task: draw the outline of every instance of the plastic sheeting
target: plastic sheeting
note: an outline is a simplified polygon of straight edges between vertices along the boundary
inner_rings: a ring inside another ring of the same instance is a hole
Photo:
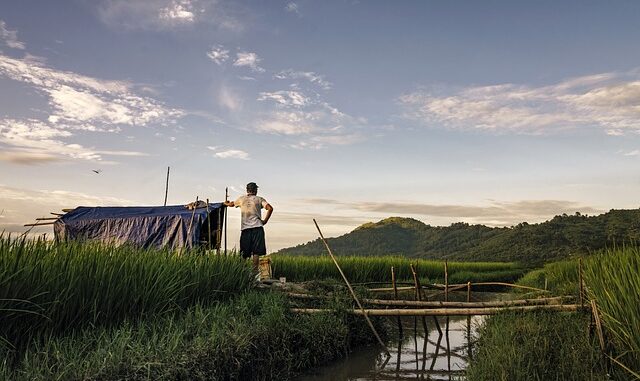
[[[175,248],[192,248],[199,244],[201,237],[207,238],[207,230],[211,224],[213,242],[211,247],[217,247],[216,237],[221,237],[215,233],[224,213],[224,206],[220,203],[209,203],[209,216],[206,208],[199,208],[194,211],[182,206],[150,207],[79,207],[61,217],[54,225],[54,232],[57,240],[95,240],[116,245],[131,244],[146,248],[160,248],[164,247]],[[207,217],[211,217],[211,222],[207,221]]]

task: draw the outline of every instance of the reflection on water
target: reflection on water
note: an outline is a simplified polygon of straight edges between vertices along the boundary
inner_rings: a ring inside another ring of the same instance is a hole
[[[388,360],[380,347],[370,347],[357,350],[341,361],[314,370],[313,374],[306,374],[296,380],[301,381],[356,380],[402,380],[407,379],[430,380],[459,380],[463,374],[471,353],[469,335],[473,335],[484,319],[483,315],[469,318],[462,317],[438,318],[430,317],[402,318],[402,329],[395,332],[396,336],[387,343],[391,356]],[[394,336],[393,332],[388,336]]]

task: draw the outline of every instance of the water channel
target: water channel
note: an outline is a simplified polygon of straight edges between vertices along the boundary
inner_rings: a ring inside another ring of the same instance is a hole
[[[356,349],[345,358],[319,368],[314,369],[296,379],[298,381],[335,381],[404,380],[412,379],[423,380],[464,380],[464,371],[472,354],[471,346],[478,329],[485,320],[486,316],[475,316],[471,317],[441,317],[436,325],[434,317],[423,317],[402,317],[401,322],[402,330],[397,327],[397,318],[388,318],[389,330],[387,345],[391,355],[388,361],[381,346],[374,346]],[[497,294],[481,298],[487,300],[501,299]],[[439,325],[442,335],[438,330]]]

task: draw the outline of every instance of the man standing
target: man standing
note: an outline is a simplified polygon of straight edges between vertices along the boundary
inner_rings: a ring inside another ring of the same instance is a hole
[[[225,205],[229,207],[241,207],[241,225],[240,252],[243,258],[252,258],[254,270],[258,271],[259,267],[259,256],[266,255],[265,235],[263,226],[266,225],[272,214],[273,208],[264,198],[257,196],[258,187],[256,183],[250,182],[246,187],[247,195],[240,196],[236,201],[225,201]],[[265,208],[267,212],[263,220],[261,216],[261,209]]]

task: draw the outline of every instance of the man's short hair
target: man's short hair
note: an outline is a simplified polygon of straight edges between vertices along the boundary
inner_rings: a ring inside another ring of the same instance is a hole
[[[249,192],[257,192],[258,188],[258,186],[255,182],[251,182],[246,185],[246,190]]]

